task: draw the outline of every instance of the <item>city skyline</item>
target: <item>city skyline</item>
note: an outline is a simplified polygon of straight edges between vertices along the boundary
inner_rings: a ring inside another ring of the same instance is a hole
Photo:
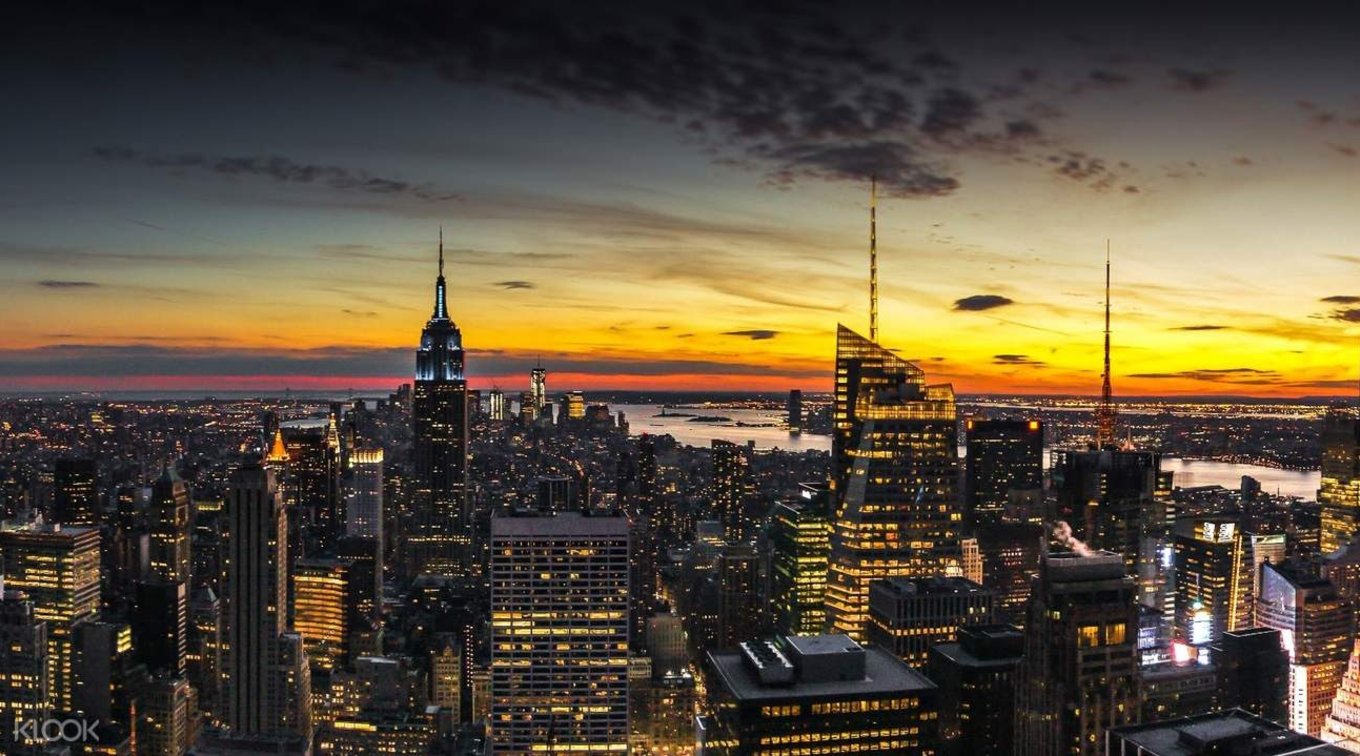
[[[1144,17],[929,13],[908,17],[888,9],[792,19],[753,9],[722,20],[707,6],[618,18],[534,6],[497,12],[475,3],[463,9],[416,11],[433,30],[476,19],[497,35],[455,35],[443,46],[417,27],[373,26],[358,7],[338,7],[328,31],[302,32],[306,8],[264,25],[253,13],[92,14],[67,26],[34,10],[0,77],[24,118],[0,152],[10,169],[0,181],[0,258],[11,272],[0,286],[13,314],[0,325],[0,387],[10,390],[382,390],[409,379],[408,334],[423,321],[437,225],[447,225],[451,314],[467,335],[470,387],[519,386],[541,358],[556,387],[611,389],[830,390],[836,322],[867,331],[868,174],[877,173],[881,342],[963,393],[1096,394],[1100,382],[1102,254],[1113,241],[1114,395],[1355,396],[1360,290],[1346,285],[1360,257],[1348,208],[1360,117],[1341,71],[1355,56],[1337,25],[1302,19],[1269,27],[1249,14],[1224,23],[1207,10],[1186,14],[1170,32]],[[617,60],[592,57],[592,45],[644,30],[657,49],[619,45]],[[534,46],[554,39],[565,70],[554,74]],[[207,24],[221,24],[222,38],[192,47],[176,38],[201,40]],[[685,60],[694,82],[671,70]]]

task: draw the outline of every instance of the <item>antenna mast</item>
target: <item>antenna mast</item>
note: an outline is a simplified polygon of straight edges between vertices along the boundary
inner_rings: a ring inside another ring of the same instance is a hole
[[[1098,449],[1114,443],[1114,435],[1115,413],[1112,402],[1110,347],[1110,244],[1107,238],[1107,251],[1105,269],[1105,289],[1104,366],[1102,378],[1102,391],[1100,405],[1097,411],[1097,430],[1096,445]]]
[[[870,231],[870,286],[869,290],[870,300],[870,312],[869,335],[870,341],[877,343],[878,339],[878,275],[876,237],[876,173],[871,178]]]

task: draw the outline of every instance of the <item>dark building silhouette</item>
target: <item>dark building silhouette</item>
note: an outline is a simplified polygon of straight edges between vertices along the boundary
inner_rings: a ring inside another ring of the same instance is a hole
[[[971,625],[985,625],[994,623],[994,595],[980,585],[961,577],[897,578],[874,581],[870,587],[870,615],[866,635],[868,641],[891,651],[915,668],[925,668],[929,647],[934,644],[952,641],[960,627]]]
[[[1285,756],[1289,754],[1304,756],[1344,756],[1350,752],[1340,747],[1328,745],[1315,737],[1291,731],[1283,725],[1241,710],[1223,710],[1182,718],[1114,728],[1108,735],[1108,744],[1102,744],[1102,752],[1110,756],[1217,756],[1223,754],[1240,754],[1254,756]]]
[[[1026,496],[1032,501],[1041,496],[1043,484],[1043,424],[1037,420],[994,420],[970,419],[965,424],[967,453],[965,460],[967,509],[976,523],[999,521],[1014,498]],[[1030,517],[1018,517],[1024,521]],[[1042,514],[1034,511],[1036,517]]]
[[[798,389],[792,389],[789,393],[786,406],[787,414],[787,424],[790,432],[794,434],[801,433],[804,420],[803,403],[802,391]]]
[[[943,753],[1008,755],[1013,752],[1016,674],[1024,652],[1024,634],[1017,627],[1006,625],[980,625],[960,628],[955,642],[938,643],[929,648],[926,676],[939,686],[939,732]]]
[[[1289,679],[1289,659],[1283,647],[1280,630],[1261,627],[1253,627],[1225,633],[1214,647],[1213,656],[1218,673],[1218,705],[1223,708],[1239,708],[1274,722],[1288,721],[1287,699]]]
[[[95,459],[63,458],[55,461],[53,477],[52,519],[65,525],[78,526],[99,526],[101,511],[98,492],[98,469]]]
[[[718,648],[732,648],[743,640],[755,636],[762,630],[765,614],[760,587],[760,556],[754,547],[747,545],[727,545],[720,550],[715,561],[714,570],[718,591],[717,628],[716,635]]]
[[[133,643],[137,658],[152,673],[164,673],[175,676],[184,675],[187,670],[188,632],[189,616],[187,584],[182,582],[154,580],[136,582],[132,617]]]
[[[1033,580],[1038,571],[1040,557],[1043,552],[1046,535],[1042,524],[1023,522],[999,522],[979,525],[976,534],[983,567],[982,585],[995,594],[996,613],[1000,620],[1023,626]]]
[[[754,447],[753,443],[741,445],[722,440],[713,440],[711,447],[713,506],[716,518],[722,523],[724,538],[730,543],[742,543],[753,534],[753,525],[748,510],[753,488],[750,465]]]
[[[1111,728],[1135,723],[1139,720],[1136,584],[1126,572],[1122,556],[1108,552],[1096,552],[1085,556],[1072,553],[1052,553],[1042,559],[1025,626],[1025,658],[1021,665],[1017,689],[1016,753],[1026,756],[1048,756],[1056,753],[1090,756],[1103,752],[1105,733]]]

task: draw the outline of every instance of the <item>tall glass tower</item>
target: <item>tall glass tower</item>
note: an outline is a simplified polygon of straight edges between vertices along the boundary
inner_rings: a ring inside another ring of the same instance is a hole
[[[416,358],[416,372],[412,400],[414,489],[413,494],[413,522],[406,539],[408,570],[456,576],[462,573],[468,544],[467,481],[468,455],[468,397],[461,332],[448,315],[441,232],[439,267],[433,313],[423,330]]]
[[[832,629],[862,640],[868,613],[869,582],[892,576],[962,575],[960,532],[962,516],[958,498],[957,410],[950,385],[927,385],[921,368],[843,326],[838,326],[832,476],[834,511],[827,601]]]

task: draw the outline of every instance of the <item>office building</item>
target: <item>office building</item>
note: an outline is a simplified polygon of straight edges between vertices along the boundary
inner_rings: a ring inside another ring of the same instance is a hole
[[[976,523],[995,522],[1002,520],[1011,501],[1027,495],[1031,498],[1043,491],[1043,454],[1044,432],[1042,422],[1037,420],[969,419],[965,422],[966,452],[965,462],[967,510]],[[1018,517],[1023,521],[1029,517]]]
[[[1016,753],[1025,756],[1046,756],[1057,753],[1091,756],[1102,753],[1106,730],[1138,722],[1139,710],[1136,635],[1139,620],[1134,579],[1126,573],[1123,556],[1106,551],[1085,555],[1063,552],[1047,555],[1042,559],[1025,626],[1025,658],[1021,665],[1017,690]]]
[[[375,539],[380,544],[383,540],[384,496],[384,458],[382,447],[359,447],[351,450],[348,457],[349,468],[345,528],[346,535]]]
[[[181,676],[186,674],[189,637],[189,607],[187,583],[161,580],[137,581],[135,589],[131,625],[133,630],[133,643],[137,658],[151,673]]]
[[[771,514],[769,534],[770,562],[770,608],[776,632],[794,635],[814,635],[824,633],[826,622],[825,599],[829,552],[830,527],[826,517],[826,489],[813,486],[802,486],[799,495],[780,503]]]
[[[1272,628],[1254,627],[1225,633],[1213,648],[1212,658],[1218,671],[1218,705],[1222,708],[1238,708],[1275,722],[1288,722],[1289,659],[1284,649],[1281,631]]]
[[[1315,575],[1304,565],[1289,561],[1277,565],[1262,565],[1261,592],[1256,601],[1256,621],[1258,625],[1280,631],[1289,662],[1288,727],[1315,736],[1320,733],[1344,674],[1351,651],[1355,628],[1355,616],[1351,603],[1342,598],[1331,583]]]
[[[748,640],[734,650],[709,652],[706,663],[709,670],[707,714],[699,719],[697,726],[698,749],[706,756],[755,756],[798,753],[845,753],[926,754],[935,753],[938,690],[932,682],[883,649],[862,646],[843,634],[812,636],[785,636],[772,640]]]
[[[835,505],[827,595],[830,627],[856,638],[863,638],[868,616],[869,584],[874,580],[894,576],[915,577],[962,574],[957,464],[957,414],[952,387],[945,385],[927,386],[922,369],[845,327],[838,326],[832,472]]]
[[[959,628],[956,641],[935,644],[930,647],[925,672],[939,688],[939,734],[943,752],[970,754],[988,753],[1005,756],[1013,751],[1016,678],[1024,650],[1024,634],[1017,627],[1006,625],[978,625]]]
[[[1332,703],[1332,708],[1326,719],[1319,737],[1326,742],[1339,744],[1354,753],[1360,753],[1360,654],[1353,648],[1345,675]]]
[[[491,420],[496,421],[503,421],[507,419],[507,404],[504,392],[497,388],[493,388],[489,394],[489,398],[488,413]]]
[[[891,651],[915,668],[923,669],[927,660],[927,653],[931,644],[952,642],[959,627],[971,625],[985,625],[994,623],[994,595],[976,583],[960,577],[932,577],[928,578],[888,578],[871,583],[869,602],[870,614],[866,637],[868,641]]]
[[[284,428],[281,434],[287,450],[286,473],[279,479],[280,491],[289,507],[293,535],[301,540],[297,543],[290,543],[292,559],[333,552],[336,539],[343,533],[342,524],[341,478],[342,474],[338,433],[333,423],[317,428]]]
[[[257,464],[245,463],[231,474],[223,525],[223,564],[221,576],[221,692],[219,719],[234,737],[311,737],[309,670],[301,637],[286,632],[288,535],[285,506],[279,495],[273,472]]]
[[[62,458],[55,462],[53,475],[52,520],[63,525],[96,527],[101,523],[98,484],[98,470],[95,460],[83,458]]]
[[[1342,548],[1356,536],[1360,522],[1360,416],[1355,408],[1336,406],[1329,409],[1323,417],[1322,437],[1321,482],[1316,499],[1321,507],[1320,549],[1324,555]]]
[[[74,646],[74,632],[83,623],[97,621],[100,616],[100,533],[98,528],[34,522],[6,523],[0,528],[0,552],[6,589],[23,592],[32,602],[35,619],[46,624],[48,676],[53,708],[60,711],[74,711],[77,682],[77,661]]]
[[[351,620],[356,613],[357,596],[355,579],[348,561],[337,559],[304,559],[294,565],[292,575],[292,630],[302,637],[303,645],[312,668],[321,671],[329,671],[344,663],[348,659],[347,645],[351,632]]]
[[[1139,668],[1139,684],[1141,704],[1141,722],[1161,721],[1210,712],[1218,709],[1218,673],[1214,666],[1198,656],[1195,649],[1187,649],[1183,655],[1142,664]],[[1198,650],[1201,655],[1207,652]]]
[[[186,656],[187,677],[197,693],[200,709],[211,718],[218,712],[220,673],[222,668],[221,603],[211,588],[201,588],[192,595],[189,604],[190,617],[188,650]]]
[[[47,660],[47,624],[36,616],[33,603],[21,592],[0,588],[0,658],[0,751],[10,753],[37,746],[37,741],[16,729],[16,723],[46,719],[52,712],[51,693]]]
[[[1327,745],[1315,737],[1291,731],[1282,725],[1241,710],[1224,710],[1183,718],[1115,728],[1108,733],[1108,743],[1103,743],[1100,752],[1110,756],[1216,756],[1222,754],[1250,754],[1257,756],[1345,756],[1345,749]]]
[[[153,680],[147,687],[139,708],[139,721],[137,731],[137,753],[152,756],[184,756],[195,740],[198,714],[195,691],[184,677],[160,677]]]
[[[439,267],[433,312],[422,333],[416,360],[416,374],[412,402],[412,486],[413,512],[409,529],[403,535],[408,573],[463,574],[468,543],[467,482],[469,428],[468,417],[468,390],[464,372],[464,353],[461,333],[448,313],[441,232]]]
[[[561,750],[623,751],[629,743],[628,650],[629,529],[625,517],[568,512],[537,516],[497,515],[491,522],[491,681],[490,742],[494,754],[524,754],[552,739]]]
[[[790,433],[795,435],[801,433],[804,421],[803,400],[802,391],[798,389],[792,389],[789,393],[786,406],[787,416],[786,422]]]
[[[149,561],[150,577],[161,580],[188,583],[190,579],[191,562],[190,547],[190,499],[186,484],[179,477],[172,466],[167,465],[160,476],[153,484],[149,512]]]
[[[762,630],[765,613],[760,587],[760,557],[755,548],[749,545],[725,545],[720,551],[715,561],[714,572],[718,597],[716,640],[718,648],[732,648],[745,639],[753,637]]]
[[[546,383],[546,370],[541,364],[531,369],[530,382],[531,418],[536,420],[543,417],[548,406]],[[551,420],[551,416],[546,419]]]
[[[549,513],[584,508],[579,489],[576,480],[568,476],[542,476],[537,482],[536,508],[541,512]]]
[[[1020,522],[998,522],[979,524],[976,535],[982,562],[982,585],[995,594],[995,608],[999,620],[1023,626],[1033,578],[1037,573],[1046,538],[1044,526],[1038,523]]]
[[[722,523],[724,538],[730,543],[741,543],[753,535],[753,525],[748,510],[749,502],[753,492],[753,482],[750,469],[754,443],[739,445],[725,440],[712,440],[711,453],[714,516]]]
[[[1247,627],[1251,622],[1251,605],[1252,561],[1244,536],[1235,519],[1222,517],[1198,517],[1178,520],[1175,526],[1174,545],[1175,575],[1174,588],[1175,624],[1179,637],[1194,645],[1202,645],[1216,640],[1225,632]]]

